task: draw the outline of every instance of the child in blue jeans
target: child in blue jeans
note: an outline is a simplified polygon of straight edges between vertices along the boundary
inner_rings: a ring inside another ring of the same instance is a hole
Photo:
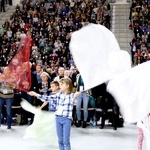
[[[73,88],[71,79],[66,77],[67,78],[64,78],[60,79],[59,83],[60,91],[57,93],[53,95],[46,96],[38,94],[36,92],[32,91],[27,93],[32,96],[36,96],[39,99],[43,101],[51,101],[51,104],[56,102],[56,110],[55,114],[56,118],[56,128],[58,140],[59,148],[59,150],[71,150],[70,141],[70,134],[72,119],[72,112],[74,100],[80,93],[81,92],[72,93],[72,88]]]

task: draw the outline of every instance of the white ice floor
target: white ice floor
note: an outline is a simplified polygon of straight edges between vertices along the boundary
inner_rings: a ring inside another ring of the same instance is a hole
[[[73,126],[71,130],[71,142],[72,150],[136,150],[137,135],[136,130],[136,125],[127,124],[122,128],[118,128],[117,130],[113,130],[111,126],[105,126],[105,128],[103,129],[99,129],[99,126],[95,127],[89,126],[85,129],[81,128],[77,128]],[[33,139],[27,140],[23,139],[24,133],[27,126],[16,126],[18,125],[12,126],[11,130],[6,129],[6,125],[2,125],[0,131],[0,150],[54,150],[59,149],[44,144],[37,141],[31,140]]]

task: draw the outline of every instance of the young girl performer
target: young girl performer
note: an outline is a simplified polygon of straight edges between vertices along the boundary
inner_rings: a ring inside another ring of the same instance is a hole
[[[27,93],[32,96],[36,96],[37,98],[42,100],[43,101],[50,101],[55,103],[56,100],[56,114],[55,112],[56,118],[56,129],[58,138],[59,150],[71,150],[70,141],[70,134],[72,118],[72,112],[74,99],[80,94],[79,92],[75,93],[72,93],[72,88],[73,88],[71,79],[67,78],[62,78],[61,80],[60,78],[59,84],[60,88],[60,92],[57,93],[53,95],[47,96],[42,95],[38,94],[37,93],[32,91]]]

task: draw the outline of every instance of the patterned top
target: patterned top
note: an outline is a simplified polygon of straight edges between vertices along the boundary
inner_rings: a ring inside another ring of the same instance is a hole
[[[74,100],[74,93],[72,93],[67,95],[61,92],[58,92],[58,93],[51,95],[48,96],[40,95],[36,98],[40,99],[42,101],[47,101],[51,102],[48,104],[51,105],[51,106],[56,104],[56,110],[55,114],[58,116],[66,117],[70,119],[72,119],[72,112]]]
[[[48,99],[49,105],[48,107],[49,111],[56,111],[56,107],[57,101],[55,100],[52,101],[52,100],[49,101]],[[50,93],[50,95],[55,95],[57,93]]]
[[[14,92],[12,86],[11,86],[6,82],[1,82],[0,85],[0,97],[5,98],[13,98],[14,96]]]
[[[38,85],[38,88],[43,90],[43,92],[38,92],[43,95],[47,95],[47,97],[50,93],[49,89],[50,87],[50,82],[49,81],[45,84],[44,85],[41,81]]]

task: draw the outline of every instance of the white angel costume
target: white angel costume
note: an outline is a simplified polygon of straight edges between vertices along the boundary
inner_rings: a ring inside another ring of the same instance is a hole
[[[105,27],[101,25],[90,24],[77,31],[72,33],[69,47],[74,59],[76,65],[83,79],[85,87],[85,90],[90,89],[105,82],[107,85],[107,90],[113,95],[119,106],[123,116],[126,122],[132,123],[136,122],[141,119],[149,113],[150,107],[150,93],[148,89],[150,88],[150,61],[146,62],[135,67],[131,69],[131,60],[130,56],[128,52],[120,49],[119,45],[113,33]]]
[[[45,143],[49,145],[54,148],[56,148],[58,149],[57,135],[56,132],[55,117],[55,113],[54,112],[50,112],[41,110],[40,109],[33,106],[25,100],[24,99],[21,103],[21,106],[26,110],[34,114],[35,114],[33,123],[29,126],[27,127],[24,138],[27,139],[29,138],[37,140]]]

